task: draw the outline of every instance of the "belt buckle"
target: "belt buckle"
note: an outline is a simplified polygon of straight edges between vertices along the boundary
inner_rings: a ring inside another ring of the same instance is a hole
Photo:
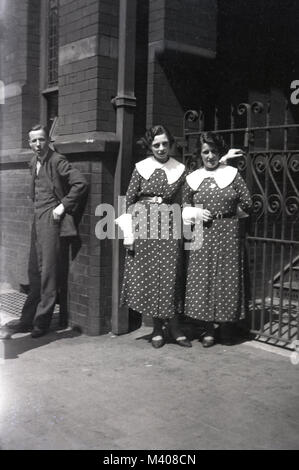
[[[154,196],[154,202],[158,204],[161,204],[163,202],[163,198],[160,196]]]
[[[223,215],[221,211],[217,211],[215,214],[215,219],[219,220],[223,219]]]

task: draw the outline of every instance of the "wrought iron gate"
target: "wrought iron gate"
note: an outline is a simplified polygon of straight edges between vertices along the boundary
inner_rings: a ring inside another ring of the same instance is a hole
[[[231,106],[228,115],[216,108],[211,111],[186,111],[184,118],[184,137],[183,156],[186,163],[191,161],[198,137],[202,131],[209,130],[220,133],[231,147],[244,149],[246,157],[238,161],[237,166],[250,188],[253,201],[253,211],[246,232],[246,240],[249,264],[250,294],[249,310],[250,328],[256,337],[272,343],[288,345],[299,338],[299,157],[299,130],[299,125],[294,123],[287,102],[281,113],[274,113],[281,122],[276,123],[269,103],[254,102]]]

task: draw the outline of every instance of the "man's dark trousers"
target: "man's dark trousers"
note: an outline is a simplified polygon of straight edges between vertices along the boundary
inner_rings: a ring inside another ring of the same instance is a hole
[[[60,251],[59,222],[53,219],[52,208],[41,215],[35,214],[32,226],[31,239],[31,243],[29,259],[28,272],[30,291],[22,309],[21,322],[27,325],[33,325],[45,330],[49,328],[53,313],[57,296],[58,290]]]

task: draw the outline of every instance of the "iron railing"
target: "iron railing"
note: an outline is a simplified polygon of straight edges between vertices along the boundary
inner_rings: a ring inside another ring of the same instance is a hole
[[[219,113],[219,109],[214,108],[213,112],[188,110],[184,116],[184,138],[183,155],[185,163],[192,167],[197,139],[201,132],[208,130],[221,134],[232,147],[242,148],[247,156],[238,160],[237,165],[240,172],[246,181],[251,191],[253,203],[253,209],[246,233],[246,244],[248,248],[250,291],[250,312],[251,332],[262,338],[286,344],[299,339],[299,185],[299,147],[299,125],[294,122],[288,104],[284,104],[282,123],[276,123],[271,108],[270,103],[254,102],[231,106],[228,113]]]

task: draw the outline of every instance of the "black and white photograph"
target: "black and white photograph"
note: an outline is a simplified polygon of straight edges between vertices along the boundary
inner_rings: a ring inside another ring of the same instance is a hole
[[[0,451],[90,451],[95,464],[121,466],[210,464],[214,456],[204,451],[299,450],[299,0],[0,0]]]

